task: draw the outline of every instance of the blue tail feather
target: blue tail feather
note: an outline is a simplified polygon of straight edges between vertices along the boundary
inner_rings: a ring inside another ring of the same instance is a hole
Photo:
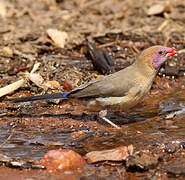
[[[63,98],[69,98],[67,96],[72,92],[63,92],[61,93]]]
[[[37,96],[24,97],[16,98],[8,99],[9,101],[18,102],[24,102],[31,101],[42,100],[57,99],[65,99],[69,98],[67,96],[72,92],[63,92],[61,93],[56,93],[48,94]]]

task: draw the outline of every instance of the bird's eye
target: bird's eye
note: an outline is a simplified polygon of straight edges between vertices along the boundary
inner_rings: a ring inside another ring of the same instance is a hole
[[[163,51],[159,51],[158,53],[159,55],[163,55],[164,52]]]

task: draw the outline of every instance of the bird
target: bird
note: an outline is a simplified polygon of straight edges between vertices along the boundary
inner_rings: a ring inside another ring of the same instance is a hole
[[[79,99],[87,99],[87,104],[90,108],[92,106],[99,107],[101,110],[100,116],[104,118],[109,108],[119,111],[126,111],[133,107],[141,101],[150,89],[153,83],[155,77],[158,71],[161,66],[170,56],[174,56],[176,53],[176,49],[159,45],[155,45],[143,50],[133,64],[123,69],[112,74],[107,75],[88,82],[83,84],[69,92],[64,92],[48,94],[37,96],[14,98],[8,100],[15,102],[22,102],[39,100],[56,99],[72,99],[70,98]],[[113,123],[112,125],[117,128],[119,127]]]

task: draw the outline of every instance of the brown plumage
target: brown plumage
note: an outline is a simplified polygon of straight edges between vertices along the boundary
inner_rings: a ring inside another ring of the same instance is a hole
[[[157,50],[163,49],[163,46],[152,46],[142,52],[136,61],[130,66],[122,70],[110,75],[102,77],[81,86],[72,91],[68,96],[69,97],[77,98],[92,97],[96,97],[94,100],[90,101],[89,105],[100,106],[104,107],[109,106],[115,106],[122,110],[126,110],[132,107],[138,103],[144,96],[148,92],[152,85],[155,76],[159,68],[155,68],[153,63],[153,59]]]
[[[124,69],[113,74],[96,79],[78,87],[70,92],[58,93],[47,95],[39,96],[27,97],[12,99],[16,102],[38,100],[44,99],[73,98],[89,98],[88,105],[99,106],[104,109],[108,107],[118,107],[122,110],[126,110],[132,107],[138,103],[144,96],[148,92],[152,85],[155,76],[157,72],[160,67],[165,61],[168,56],[173,56],[175,53],[175,49],[167,47],[159,46],[152,46],[142,52],[135,62],[130,66]]]

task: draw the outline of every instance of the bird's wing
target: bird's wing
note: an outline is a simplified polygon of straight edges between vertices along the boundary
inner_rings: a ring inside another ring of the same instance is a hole
[[[134,86],[135,80],[134,74],[129,70],[131,68],[127,68],[125,69],[110,75],[99,78],[95,80],[89,82],[85,84],[80,86],[72,91],[68,97],[82,98],[83,97],[107,97],[105,96],[114,97],[119,97],[126,95],[130,88]],[[132,77],[132,82],[131,80]]]

